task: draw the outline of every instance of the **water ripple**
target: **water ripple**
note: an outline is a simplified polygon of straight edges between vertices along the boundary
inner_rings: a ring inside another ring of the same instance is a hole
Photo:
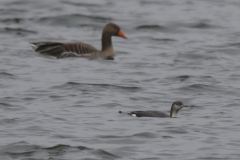
[[[78,14],[72,14],[68,15],[64,15],[56,16],[49,17],[51,16],[39,18],[37,21],[37,23],[43,24],[54,25],[61,26],[61,25],[65,26],[69,24],[71,24],[71,27],[75,26],[75,27],[88,24],[88,23],[93,22],[106,23],[112,20],[113,19],[99,16],[94,16]],[[82,19],[81,20],[81,21],[78,20]]]

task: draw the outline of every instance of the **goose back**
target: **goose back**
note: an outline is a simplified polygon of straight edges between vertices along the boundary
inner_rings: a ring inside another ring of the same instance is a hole
[[[46,55],[52,56],[58,58],[77,57],[91,57],[95,52],[96,54],[100,51],[90,45],[81,43],[68,43],[50,42],[39,42],[37,43],[31,43],[31,45],[35,50],[37,52],[41,54]]]

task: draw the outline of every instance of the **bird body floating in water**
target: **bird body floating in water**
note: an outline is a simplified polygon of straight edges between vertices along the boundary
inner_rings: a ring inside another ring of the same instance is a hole
[[[114,59],[115,53],[112,45],[112,41],[111,37],[114,36],[122,37],[126,39],[128,38],[124,35],[119,26],[113,23],[108,23],[105,27],[102,32],[102,49],[101,51],[97,49],[90,45],[82,43],[69,43],[53,42],[47,41],[32,43],[30,43],[30,46],[38,53],[43,56],[45,56],[55,58],[80,57],[97,58],[97,57],[101,58],[110,59]]]
[[[177,102],[173,102],[170,112],[170,115],[167,114],[159,111],[150,110],[148,111],[132,111],[127,113],[128,115],[136,117],[156,117],[163,118],[167,117],[176,118],[179,111],[181,109],[184,107],[188,107],[189,106],[185,105],[180,101],[175,101]],[[125,112],[119,111],[119,113],[123,113]]]

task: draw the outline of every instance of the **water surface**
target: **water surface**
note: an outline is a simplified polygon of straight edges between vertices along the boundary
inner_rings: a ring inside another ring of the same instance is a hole
[[[240,4],[238,0],[220,1],[194,0],[164,0],[160,1],[144,0],[126,0],[122,1],[102,0],[95,1],[59,0],[44,0],[38,1],[20,0],[0,0],[0,85],[1,89],[0,94],[0,159],[9,160],[38,160],[42,159],[57,160],[132,159],[142,160],[175,159],[183,160],[224,159],[240,159],[239,142],[240,123],[239,118],[240,86],[239,82],[240,74],[240,31],[239,26]],[[117,54],[114,61],[98,59],[94,60],[74,58],[56,60],[40,57],[28,46],[28,42],[46,41],[75,42],[82,42],[90,44],[100,49],[101,45],[101,33],[104,26],[110,22],[117,23],[128,38],[127,40],[117,37],[113,38],[114,49]],[[137,118],[121,115],[117,111],[148,110],[157,110],[169,113],[171,103],[178,100],[193,106],[181,110],[177,118]]]

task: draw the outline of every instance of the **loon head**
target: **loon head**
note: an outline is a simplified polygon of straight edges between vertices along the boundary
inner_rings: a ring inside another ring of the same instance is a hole
[[[170,113],[170,117],[175,118],[177,117],[178,111],[184,107],[187,107],[187,105],[185,105],[180,101],[177,101],[173,102]]]

